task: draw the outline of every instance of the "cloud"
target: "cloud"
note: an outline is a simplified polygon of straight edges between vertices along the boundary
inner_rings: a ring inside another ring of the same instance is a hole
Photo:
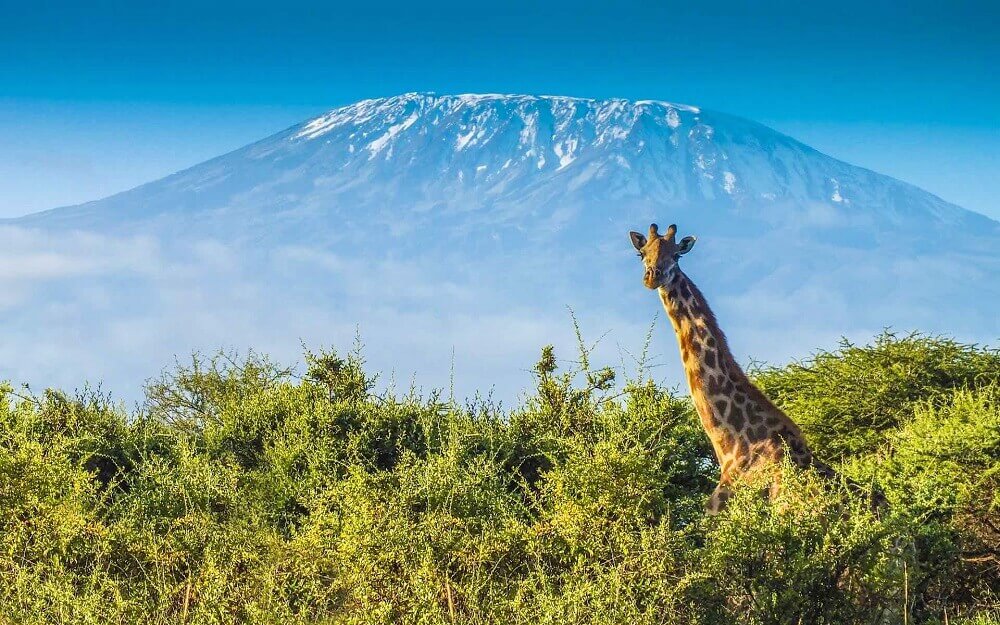
[[[137,401],[142,382],[193,351],[212,352],[220,348],[262,351],[287,364],[298,363],[302,344],[349,349],[360,330],[371,370],[382,372],[382,383],[405,389],[412,378],[423,390],[449,387],[454,354],[455,384],[459,397],[492,390],[509,405],[531,384],[530,370],[544,344],[555,344],[560,359],[576,359],[576,339],[567,306],[571,306],[589,342],[607,333],[591,360],[596,366],[621,364],[623,350],[639,354],[653,316],[659,314],[650,353],[655,378],[672,386],[683,383],[676,342],[656,295],[641,287],[633,258],[587,248],[543,247],[532,254],[443,252],[439,249],[395,251],[391,244],[365,251],[300,244],[269,248],[205,238],[166,243],[155,238],[86,233],[47,233],[7,227],[0,230],[0,379],[70,388],[101,381],[119,397]],[[942,306],[941,301],[970,301],[969,287],[947,277],[962,268],[962,259],[939,254],[932,259],[909,253],[905,262],[859,250],[830,248],[823,256],[785,244],[780,234],[773,239],[714,239],[684,261],[686,269],[707,295],[740,361],[756,358],[780,363],[822,347],[833,347],[840,335],[863,341],[886,326],[956,334],[962,339],[991,340],[983,331],[1000,334],[997,320]],[[976,288],[996,294],[997,278],[979,273]],[[928,291],[928,280],[945,286]]]
[[[119,271],[148,272],[153,270],[159,254],[159,247],[154,239],[143,236],[124,238],[103,236],[91,233],[79,232],[49,234],[40,231],[8,226],[0,226],[0,284],[8,285],[30,280],[50,281]]]
[[[464,395],[491,388],[509,400],[530,382],[529,371],[542,345],[556,343],[567,357],[573,353],[572,324],[564,305],[556,300],[551,307],[534,305],[489,282],[476,282],[464,272],[442,271],[429,258],[410,258],[404,264],[390,259],[373,262],[304,246],[285,247],[259,255],[244,247],[207,239],[168,247],[152,238],[112,237],[81,233],[48,234],[6,227],[0,234],[3,243],[0,312],[4,336],[0,344],[0,379],[71,388],[102,381],[119,396],[135,401],[140,383],[189,352],[228,348],[268,352],[286,363],[300,359],[300,342],[348,348],[360,330],[372,368],[404,384],[414,377],[424,389],[448,387],[454,352],[457,388]],[[592,325],[603,332],[610,321],[605,317]]]

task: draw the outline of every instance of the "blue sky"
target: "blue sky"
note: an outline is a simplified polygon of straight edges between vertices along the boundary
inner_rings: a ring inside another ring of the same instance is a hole
[[[101,197],[167,174],[265,136],[325,110],[357,100],[409,91],[464,92],[513,92],[660,99],[695,104],[761,121],[839,158],[906,180],[959,204],[1000,219],[1000,205],[991,186],[1000,172],[1000,44],[995,30],[1000,16],[996,3],[852,2],[822,3],[507,3],[372,3],[345,6],[293,2],[188,3],[79,2],[16,3],[0,0],[0,216],[11,216]]]

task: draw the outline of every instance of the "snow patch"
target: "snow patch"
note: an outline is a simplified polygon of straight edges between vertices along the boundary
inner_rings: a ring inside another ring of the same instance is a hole
[[[418,120],[418,116],[417,112],[413,112],[407,119],[400,123],[389,127],[387,131],[380,137],[369,144],[368,148],[372,158],[388,145],[388,144],[394,137],[414,124]]]
[[[833,186],[833,191],[830,198],[832,202],[839,203],[849,203],[841,194],[840,189],[840,185],[838,180],[834,178],[829,179]]]
[[[456,151],[460,151],[464,149],[472,140],[476,132],[476,128],[472,128],[468,133],[464,135],[460,134],[459,135],[456,141]]]
[[[602,145],[613,140],[624,140],[628,138],[629,134],[629,130],[621,126],[613,125],[602,130],[596,142],[597,145]]]
[[[575,153],[579,143],[577,138],[572,137],[561,143],[556,143],[553,148],[555,153],[559,158],[559,169],[563,169],[573,162],[577,158]]]
[[[522,129],[519,135],[519,146],[527,146],[534,145],[537,137],[537,113],[524,117],[525,126]]]
[[[736,188],[736,176],[732,172],[728,171],[723,171],[723,187],[726,192],[731,195],[735,192]]]
[[[674,108],[688,112],[698,114],[701,112],[698,107],[687,105],[657,100],[637,100],[633,103],[637,106],[661,106],[670,108]]]
[[[296,139],[314,139],[340,126],[353,122],[357,124],[369,121],[377,115],[385,104],[377,100],[368,99],[360,101],[352,105],[339,108],[306,123],[301,130],[291,138]]]
[[[676,109],[670,108],[667,113],[667,124],[670,128],[675,129],[680,126],[680,118],[678,113]]]

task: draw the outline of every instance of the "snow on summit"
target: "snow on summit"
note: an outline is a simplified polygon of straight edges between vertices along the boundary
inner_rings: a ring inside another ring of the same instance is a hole
[[[340,107],[228,154],[105,199],[0,223],[0,255],[11,270],[0,273],[1,360],[21,367],[0,377],[73,386],[81,381],[60,376],[82,371],[114,388],[135,387],[176,355],[225,347],[258,348],[293,363],[301,344],[349,346],[360,328],[372,369],[407,379],[417,370],[426,389],[445,385],[454,358],[458,391],[495,388],[501,398],[529,385],[527,372],[542,345],[553,343],[568,357],[576,348],[566,306],[572,307],[589,338],[610,330],[604,362],[619,362],[613,346],[636,350],[660,304],[644,287],[627,232],[655,221],[698,236],[698,246],[683,262],[727,325],[739,356],[782,362],[843,335],[863,340],[885,327],[951,333],[965,340],[994,340],[1000,331],[996,313],[968,302],[1000,300],[999,224],[903,182],[839,161],[757,123],[710,110],[662,101],[489,94],[444,96],[412,93]],[[674,353],[673,334],[657,331],[653,353]],[[61,353],[55,365],[45,355]]]
[[[904,226],[926,218],[946,223],[977,221],[978,217],[912,186],[826,156],[786,136],[747,120],[693,106],[660,101],[490,94],[443,95],[410,93],[392,97],[364,100],[331,111],[257,143],[140,188],[82,207],[59,210],[29,220],[53,223],[112,221],[118,227],[137,221],[168,221],[196,213],[215,220],[240,214],[255,224],[280,216],[293,217],[367,206],[413,206],[423,221],[477,207],[491,207],[488,219],[514,227],[547,211],[589,213],[607,210],[600,202],[626,207],[661,206],[703,211],[712,208],[775,220],[803,218],[832,211],[847,219]]]

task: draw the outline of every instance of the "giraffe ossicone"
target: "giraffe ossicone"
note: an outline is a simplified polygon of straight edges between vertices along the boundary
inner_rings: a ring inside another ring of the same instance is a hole
[[[817,460],[809,448],[799,427],[767,398],[749,379],[732,354],[725,337],[701,292],[677,264],[681,256],[691,251],[696,239],[690,236],[676,242],[677,225],[672,225],[661,235],[656,224],[650,224],[648,237],[633,231],[629,235],[644,264],[643,282],[647,288],[657,290],[676,334],[691,396],[704,428],[710,439],[722,471],[720,481],[707,506],[708,512],[715,514],[722,510],[731,494],[731,485],[736,478],[758,470],[773,469],[787,454],[794,465],[801,468],[812,467],[826,477],[834,477],[835,473],[829,466]]]

